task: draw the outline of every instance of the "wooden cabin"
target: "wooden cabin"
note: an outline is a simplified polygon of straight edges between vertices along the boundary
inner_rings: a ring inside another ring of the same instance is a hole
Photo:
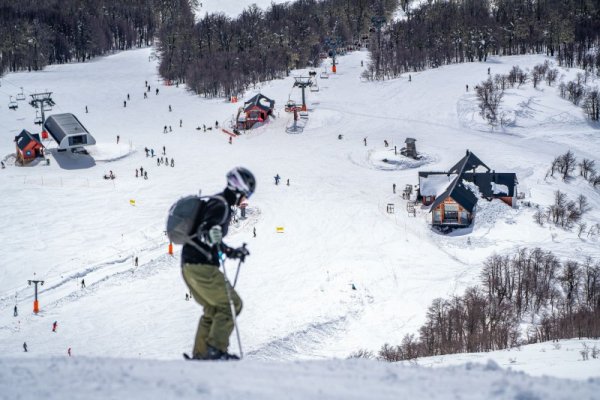
[[[263,123],[268,120],[268,117],[273,114],[275,101],[274,101],[259,93],[244,103],[244,105],[241,111],[238,115],[237,122],[237,129],[249,129],[258,123]]]
[[[423,205],[428,205],[432,214],[432,225],[443,226],[467,226],[473,221],[473,213],[479,197],[489,200],[498,199],[512,207],[516,206],[517,187],[518,181],[515,173],[495,173],[476,156],[468,150],[466,154],[460,161],[445,172],[419,172],[419,189],[416,198],[421,201]]]
[[[17,161],[22,164],[26,164],[32,161],[38,157],[43,157],[44,147],[41,142],[40,138],[38,134],[32,134],[26,130],[22,130],[20,134],[15,137],[16,153],[17,157]]]

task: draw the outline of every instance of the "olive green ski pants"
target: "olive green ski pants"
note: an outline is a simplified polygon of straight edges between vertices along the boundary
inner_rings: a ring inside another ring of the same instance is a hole
[[[223,352],[227,352],[230,336],[234,328],[233,320],[231,314],[231,309],[227,295],[224,276],[217,266],[204,264],[192,264],[184,263],[182,269],[183,277],[194,299],[203,306],[204,311],[199,322],[193,352],[194,357],[203,357],[207,351],[207,344]],[[231,296],[238,316],[242,308],[242,301],[234,289],[230,286]]]

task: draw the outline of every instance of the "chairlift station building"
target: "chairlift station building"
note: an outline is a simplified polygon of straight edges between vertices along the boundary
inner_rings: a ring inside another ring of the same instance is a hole
[[[44,128],[58,144],[58,150],[61,151],[80,149],[84,147],[84,146],[95,145],[96,141],[81,123],[76,116],[70,113],[66,113],[62,114],[57,114],[49,116],[44,123]]]

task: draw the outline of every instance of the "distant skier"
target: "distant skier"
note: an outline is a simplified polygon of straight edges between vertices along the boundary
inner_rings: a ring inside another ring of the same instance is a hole
[[[186,301],[189,301],[189,295],[190,294],[186,293],[185,298]]]
[[[163,131],[163,133],[165,133],[166,135],[167,131],[167,127],[165,124]]]
[[[144,179],[147,180],[148,178],[147,171],[145,171],[144,174]]]
[[[130,95],[128,92],[127,97],[127,101],[131,100],[130,99]]]
[[[136,256],[134,260],[134,264],[137,268],[138,264],[138,257]]]
[[[18,316],[18,312],[17,305],[15,305],[14,308],[14,317],[17,317]]]
[[[207,129],[206,130],[206,126],[207,125],[203,124],[203,129],[205,133]]]
[[[166,156],[164,161],[167,166],[168,166],[169,162],[168,157],[167,158]]]
[[[219,125],[218,121],[215,121],[215,128],[218,128],[219,126]]]
[[[57,321],[54,321],[52,327],[52,332],[56,332],[57,326]]]
[[[180,129],[182,126],[182,119],[180,119]]]
[[[149,155],[149,149],[146,147],[144,148],[145,152],[147,158]]]
[[[232,138],[230,135],[229,140],[229,144],[232,144]]]
[[[365,136],[363,140],[364,142],[364,146],[367,146],[367,139]]]
[[[169,124],[169,132],[172,132],[172,128]]]
[[[277,173],[275,177],[274,176],[275,181],[275,185],[278,185],[279,184],[279,180],[281,179],[279,175]]]
[[[124,99],[123,104],[124,108],[126,108],[127,104],[125,100]]]
[[[343,139],[343,135],[342,134],[338,134],[338,140],[342,140]]]
[[[396,185],[397,184],[393,183],[393,194],[397,193],[396,192]]]
[[[28,348],[26,342],[24,342],[23,345],[24,352],[28,352]]]
[[[135,173],[135,177],[138,178],[139,174],[139,172],[137,168],[136,167]]]
[[[288,177],[286,184],[288,186],[290,186],[290,181]]]
[[[88,113],[88,107],[86,104],[85,108],[85,112]]]
[[[386,149],[389,145],[388,141],[386,140],[384,140],[384,147],[386,147]]]
[[[143,97],[144,95],[144,99],[147,99],[147,92],[144,92]]]
[[[397,155],[397,147],[395,144],[394,149],[394,154]]]
[[[223,273],[219,270],[220,262],[219,252],[231,259],[238,259],[242,261],[250,254],[244,247],[232,248],[223,243],[223,238],[227,234],[232,215],[232,207],[239,205],[253,194],[256,184],[253,174],[245,168],[237,167],[227,173],[227,186],[222,192],[208,199],[195,225],[198,234],[193,240],[194,246],[187,244],[183,246],[181,257],[183,277],[195,300],[203,306],[203,314],[199,323],[191,359],[200,360],[223,360],[238,359],[238,357],[228,353],[229,337],[234,328],[232,307],[238,315],[242,308],[242,300],[232,287],[228,287]],[[233,304],[231,308],[230,300]]]
[[[354,283],[351,284],[351,289],[353,290],[357,290],[357,289]]]
[[[167,147],[163,146],[163,155],[166,155],[166,148]]]
[[[83,278],[81,282],[81,287],[82,289],[86,287],[85,282],[85,281]]]
[[[157,158],[157,166],[160,166],[161,162],[161,160]]]
[[[143,167],[140,167],[140,175],[143,175],[144,171]]]
[[[147,92],[150,92],[151,91],[151,87],[149,84],[147,87]]]
[[[488,75],[490,75],[490,67],[488,67],[487,72]]]
[[[469,90],[469,86],[470,85],[466,84],[466,92],[470,91]]]
[[[256,237],[256,227],[253,227],[253,237]]]
[[[412,80],[412,78],[410,74],[409,73],[409,77],[408,81],[411,82]]]
[[[172,166],[170,167],[174,167],[174,160],[172,157],[171,161],[170,165]]]
[[[71,347],[69,347],[67,352],[69,357],[71,357],[72,353],[71,355]]]
[[[154,157],[154,149],[151,149],[151,157]]]
[[[116,137],[117,145],[118,143],[119,145],[120,137],[118,134]]]
[[[155,93],[157,95],[159,94],[159,90],[157,87]]]
[[[172,112],[172,108],[170,104],[168,107],[169,108],[169,112]]]
[[[158,159],[156,160],[159,160],[159,164],[161,164],[165,161],[164,160],[162,156]]]

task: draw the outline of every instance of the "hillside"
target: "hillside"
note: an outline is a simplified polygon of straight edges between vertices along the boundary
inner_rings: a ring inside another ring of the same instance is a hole
[[[222,368],[248,368],[248,377],[277,367],[258,361],[342,358],[361,347],[376,350],[384,343],[398,343],[405,334],[417,332],[431,299],[460,293],[478,280],[482,261],[491,254],[516,248],[539,246],[567,259],[600,258],[598,236],[578,238],[576,232],[535,225],[530,207],[495,209],[478,217],[471,231],[445,237],[431,230],[427,209],[418,209],[416,217],[407,215],[401,195],[392,193],[392,185],[416,184],[419,169],[444,170],[457,162],[469,148],[495,170],[516,172],[526,201],[548,206],[557,188],[572,197],[585,192],[593,208],[585,217],[590,225],[600,222],[600,198],[589,185],[578,178],[569,183],[544,178],[553,158],[571,148],[578,157],[595,158],[600,152],[597,127],[588,124],[580,110],[558,96],[554,87],[512,89],[507,95],[506,106],[514,108],[515,122],[502,130],[490,131],[477,114],[474,94],[464,90],[486,79],[488,66],[495,73],[506,72],[515,64],[527,69],[548,59],[542,56],[517,56],[439,68],[384,82],[366,83],[359,78],[367,52],[356,52],[340,58],[339,73],[319,81],[320,92],[308,93],[310,116],[302,134],[285,134],[292,117],[282,110],[288,98],[301,99],[291,77],[255,88],[276,101],[277,119],[228,143],[228,135],[195,129],[204,125],[226,125],[241,104],[197,98],[181,87],[167,86],[157,78],[152,48],[125,52],[88,63],[53,66],[36,73],[14,73],[3,77],[0,93],[8,98],[23,87],[27,95],[38,90],[51,90],[57,107],[50,113],[74,112],[99,143],[85,156],[56,152],[48,141],[50,165],[11,166],[12,138],[24,128],[36,133],[35,110],[22,101],[16,111],[0,108],[0,157],[10,164],[0,172],[0,217],[2,221],[0,261],[0,347],[2,362],[15,367],[5,379],[18,375],[19,367],[34,374],[38,367],[26,358],[35,357],[71,376],[73,365],[91,375],[99,371],[84,360],[70,366],[64,358],[69,346],[75,355],[94,359],[106,382],[115,380],[108,364],[97,357],[147,359],[134,362],[116,361],[124,370],[141,368],[140,388],[159,372],[151,360],[164,360],[174,382],[189,383],[193,377],[178,378],[180,353],[190,349],[201,307],[184,300],[185,288],[179,272],[179,255],[168,256],[164,227],[168,207],[183,194],[216,192],[224,187],[224,173],[236,164],[248,167],[258,177],[258,188],[250,203],[249,218],[234,226],[226,242],[235,246],[247,241],[251,256],[242,267],[238,288],[245,305],[238,322],[249,364]],[[569,397],[571,388],[590,398],[598,382],[590,381],[581,386],[562,382],[551,383],[498,371],[487,383],[493,388],[508,375],[540,394],[561,386],[556,398]],[[383,162],[383,158],[394,159],[393,147],[402,147],[406,137],[417,138],[417,149],[426,156],[423,165]],[[326,361],[321,369],[339,371],[341,382],[350,383],[359,364]],[[40,292],[41,314],[31,314],[33,291],[26,281],[34,278],[46,281]],[[145,157],[144,146],[161,153],[164,146],[175,167],[157,166],[156,158]],[[280,379],[286,382],[314,363],[288,363]],[[387,372],[397,367],[373,363],[374,374],[364,378],[371,382],[386,381]],[[391,381],[405,374],[415,380],[431,378],[425,370],[402,370]],[[136,167],[148,170],[148,181],[135,177]],[[117,177],[113,182],[101,179],[111,169]],[[153,87],[146,100],[143,96],[145,80]],[[448,370],[446,379],[471,367]],[[477,367],[472,379],[477,381],[486,369]],[[283,178],[284,185],[273,185],[275,173]],[[395,203],[395,214],[386,213],[386,204]],[[566,80],[578,71],[560,70]],[[11,315],[15,303],[21,312],[17,318]],[[51,323],[57,320],[58,333],[51,333]],[[22,342],[28,342],[29,354],[22,353]],[[229,262],[229,273],[235,272],[235,262]],[[172,132],[163,133],[163,126],[172,126]],[[137,255],[141,265],[132,266]]]

